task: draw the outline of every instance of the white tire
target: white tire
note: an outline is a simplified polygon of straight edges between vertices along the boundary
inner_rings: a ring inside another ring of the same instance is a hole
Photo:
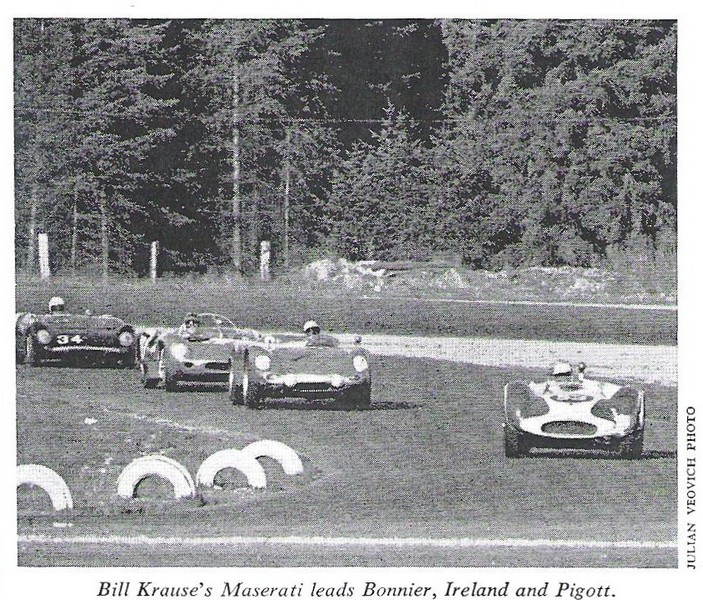
[[[158,476],[167,480],[173,485],[175,498],[189,498],[195,496],[195,487],[192,477],[186,468],[174,459],[160,455],[150,455],[137,458],[125,467],[118,478],[117,487],[118,495],[125,498],[133,498],[136,486],[145,478],[152,475]]]
[[[260,440],[250,444],[242,449],[242,453],[247,454],[256,459],[263,456],[272,458],[280,464],[287,475],[299,475],[303,473],[304,468],[301,460],[296,452],[284,443],[273,440]]]
[[[70,491],[63,478],[54,471],[46,466],[35,464],[29,464],[27,465],[18,465],[16,470],[17,484],[18,487],[25,484],[38,486],[44,490],[49,496],[53,507],[55,511],[60,511],[73,508],[73,503]]]
[[[243,452],[237,449],[225,449],[214,453],[203,462],[197,472],[196,477],[196,484],[208,487],[214,487],[214,477],[222,470],[228,468],[233,468],[243,473],[247,479],[248,485],[256,489],[261,489],[266,488],[267,482],[265,473],[263,468],[257,460],[250,455]]]

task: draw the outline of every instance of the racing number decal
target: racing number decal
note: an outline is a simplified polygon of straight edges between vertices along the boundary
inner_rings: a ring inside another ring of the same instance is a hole
[[[61,345],[66,345],[70,343],[79,344],[83,343],[83,338],[78,334],[71,336],[66,334],[62,334],[57,336],[57,343]]]

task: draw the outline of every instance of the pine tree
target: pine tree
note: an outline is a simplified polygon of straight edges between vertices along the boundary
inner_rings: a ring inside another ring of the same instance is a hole
[[[353,147],[336,175],[330,200],[329,217],[332,223],[334,247],[341,255],[353,260],[394,259],[408,258],[417,259],[426,258],[431,249],[434,232],[434,217],[428,202],[430,191],[425,175],[425,153],[413,130],[414,125],[405,114],[389,105],[380,132],[372,132],[372,142],[361,141]]]

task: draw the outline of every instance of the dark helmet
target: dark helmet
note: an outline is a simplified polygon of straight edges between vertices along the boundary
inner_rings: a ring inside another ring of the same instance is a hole
[[[190,312],[192,313],[188,313],[184,319],[184,325],[189,326],[199,326],[201,323],[199,316],[195,313]]]

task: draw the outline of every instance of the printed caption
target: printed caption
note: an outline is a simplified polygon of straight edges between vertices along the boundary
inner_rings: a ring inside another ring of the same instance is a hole
[[[276,586],[262,586],[240,581],[227,581],[215,583],[198,582],[188,586],[173,586],[153,581],[101,581],[95,597],[114,598],[293,598],[370,598],[374,599],[411,598],[422,598],[436,600],[470,598],[559,598],[571,600],[583,600],[593,598],[616,598],[612,585],[603,584],[591,585],[570,581],[546,581],[542,584],[526,586],[512,581],[506,581],[500,584],[485,584],[478,581],[450,581],[437,585],[420,585],[413,583],[406,585],[386,585],[373,581],[351,584],[345,581],[338,585],[322,585],[316,582]]]

